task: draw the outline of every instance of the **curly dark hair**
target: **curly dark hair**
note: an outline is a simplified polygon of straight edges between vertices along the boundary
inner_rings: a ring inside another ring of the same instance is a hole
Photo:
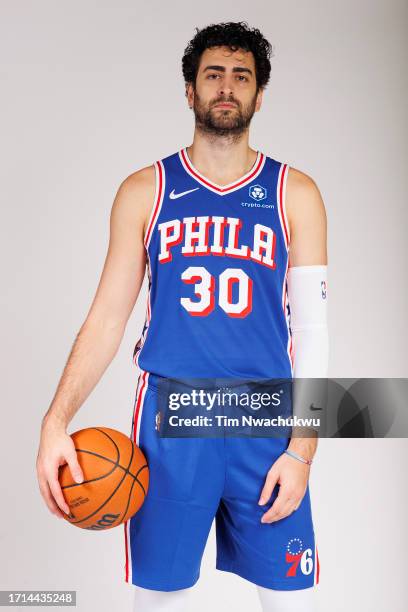
[[[196,28],[196,33],[185,49],[182,61],[182,68],[185,84],[191,83],[195,86],[200,58],[205,49],[217,46],[229,46],[233,51],[240,48],[253,53],[255,61],[257,88],[257,92],[260,88],[264,89],[269,81],[271,66],[270,59],[272,50],[272,46],[264,37],[259,29],[249,27],[246,21],[240,22],[227,22],[216,24],[212,24],[202,29]]]

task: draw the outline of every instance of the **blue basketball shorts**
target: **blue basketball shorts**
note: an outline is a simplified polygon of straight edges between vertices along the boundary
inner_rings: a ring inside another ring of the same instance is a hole
[[[289,438],[250,438],[246,437],[190,438],[160,437],[156,428],[156,417],[158,401],[158,377],[143,370],[139,376],[132,422],[132,438],[145,454],[149,467],[149,487],[143,507],[124,524],[125,538],[125,581],[145,588],[162,591],[172,591],[193,586],[199,578],[201,561],[212,523],[215,517],[217,551],[216,569],[234,573],[257,585],[278,590],[307,589],[319,583],[319,561],[312,519],[309,485],[298,509],[288,516],[272,523],[260,523],[261,517],[277,497],[278,485],[274,490],[270,500],[265,506],[259,506],[258,502],[268,470],[289,444]]]

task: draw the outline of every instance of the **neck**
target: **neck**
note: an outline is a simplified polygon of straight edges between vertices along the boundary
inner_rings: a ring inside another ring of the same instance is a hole
[[[231,183],[245,174],[251,169],[256,160],[257,152],[249,147],[248,141],[249,137],[249,133],[246,129],[238,139],[236,135],[230,136],[224,136],[220,137],[204,133],[196,127],[194,134],[193,142],[187,149],[188,156],[193,164],[199,172],[218,185],[225,185]]]

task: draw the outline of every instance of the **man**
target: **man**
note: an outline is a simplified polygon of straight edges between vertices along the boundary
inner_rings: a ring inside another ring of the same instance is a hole
[[[314,586],[319,582],[319,563],[312,520],[308,482],[311,462],[316,450],[316,437],[264,438],[237,437],[188,439],[159,437],[158,390],[162,379],[183,377],[259,379],[326,376],[328,347],[326,319],[326,214],[319,190],[310,176],[249,147],[249,128],[253,114],[261,109],[264,90],[269,80],[271,47],[259,31],[234,22],[213,25],[198,31],[184,52],[183,68],[188,104],[196,116],[193,144],[129,176],[120,186],[112,208],[110,243],[100,283],[88,315],[79,332],[50,407],[43,420],[37,466],[40,489],[50,511],[58,516],[69,510],[57,481],[58,466],[67,462],[75,479],[82,478],[73,443],[65,428],[90,393],[116,353],[148,267],[149,291],[145,327],[135,348],[134,361],[140,367],[131,435],[147,456],[152,481],[143,507],[125,526],[125,580],[135,586],[135,611],[188,609],[188,590],[198,580],[201,559],[212,521],[217,518],[217,568],[234,573],[256,584],[264,611],[313,610]]]

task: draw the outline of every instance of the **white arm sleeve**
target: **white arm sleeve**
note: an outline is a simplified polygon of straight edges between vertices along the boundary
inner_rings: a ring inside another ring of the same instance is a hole
[[[309,265],[303,266],[289,267],[287,279],[288,287],[288,297],[290,312],[290,326],[292,333],[292,337],[294,356],[294,377],[313,378],[327,378],[328,372],[328,365],[329,345],[327,319],[327,304],[328,300],[327,287],[327,265]]]

